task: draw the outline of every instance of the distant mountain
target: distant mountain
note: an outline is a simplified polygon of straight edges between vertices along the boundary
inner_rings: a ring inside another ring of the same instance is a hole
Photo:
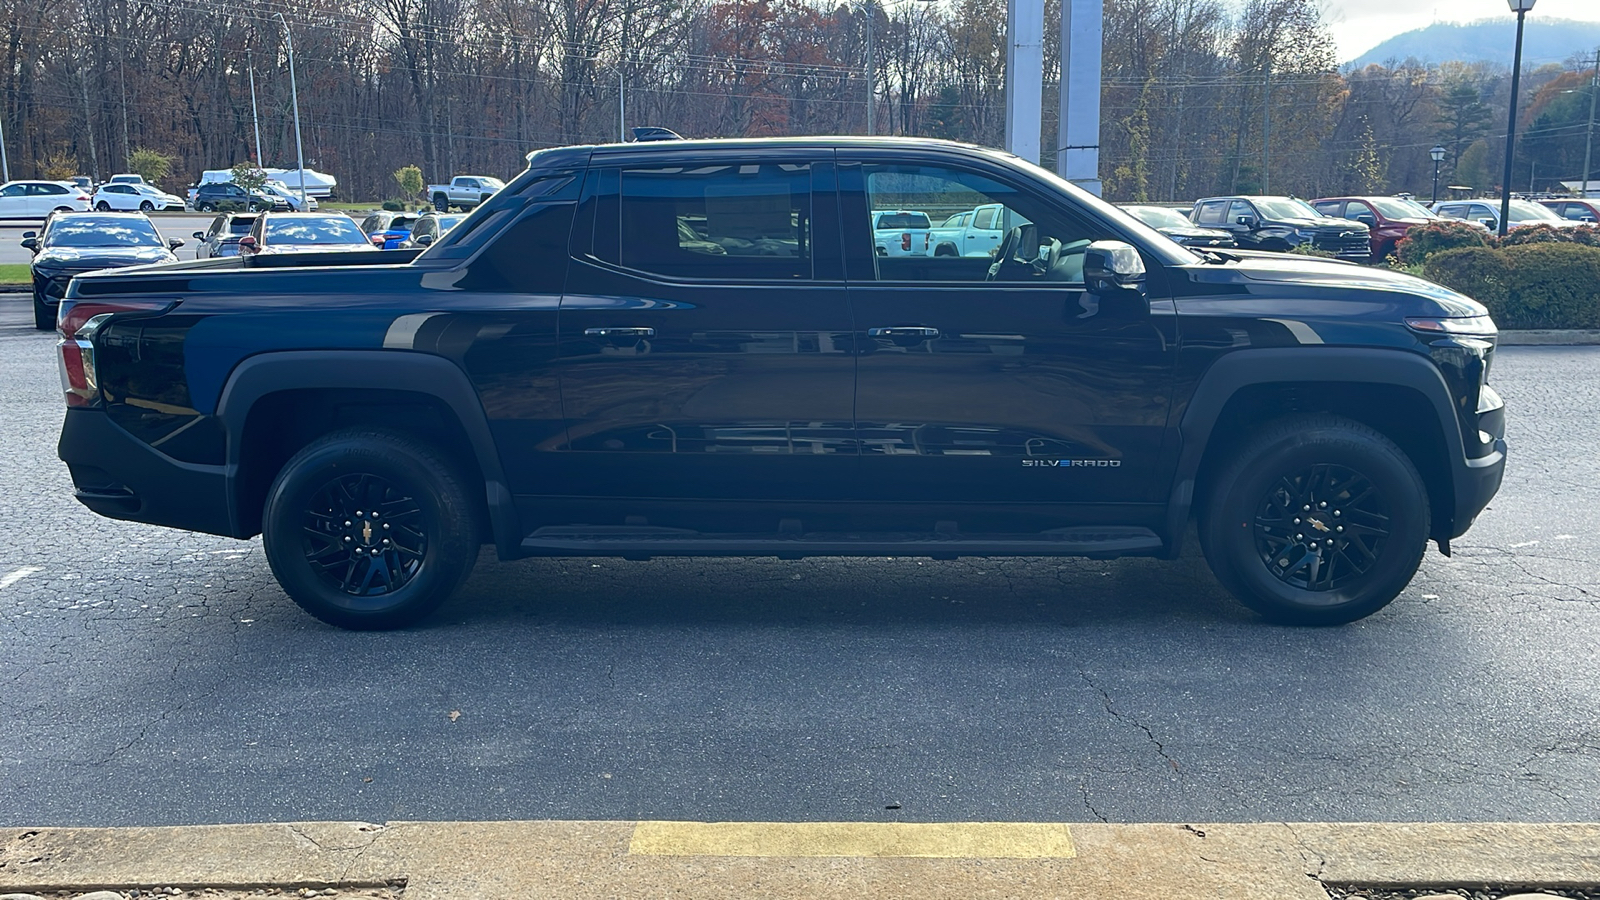
[[[1399,35],[1384,42],[1346,65],[1356,68],[1414,57],[1425,64],[1452,61],[1497,63],[1509,69],[1513,61],[1515,34],[1515,18],[1503,18],[1463,24],[1440,23]],[[1591,56],[1600,45],[1600,23],[1563,20],[1541,20],[1530,14],[1526,23],[1524,42],[1524,65],[1531,68],[1547,63],[1560,63],[1575,54]]]

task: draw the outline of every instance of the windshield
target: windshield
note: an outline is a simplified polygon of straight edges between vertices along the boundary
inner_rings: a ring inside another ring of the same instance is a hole
[[[136,192],[143,194],[154,196],[162,196],[165,192],[146,184],[135,184],[131,185]]]
[[[1529,221],[1549,221],[1560,222],[1567,221],[1546,207],[1529,201],[1513,198],[1510,202],[1510,220],[1514,222]]]
[[[1390,219],[1403,218],[1413,218],[1428,219],[1437,218],[1432,213],[1414,202],[1398,198],[1371,198],[1367,201],[1385,217]],[[1352,204],[1349,215],[1354,215],[1359,208]]]
[[[266,234],[269,243],[294,245],[368,243],[367,239],[353,221],[344,216],[332,216],[323,218],[308,217],[304,218],[273,218],[268,221]]]
[[[1275,219],[1294,219],[1301,218],[1314,219],[1325,218],[1308,204],[1298,199],[1279,197],[1267,197],[1263,198],[1252,198],[1252,202],[1264,217]]]
[[[84,248],[135,247],[163,247],[160,236],[150,222],[141,216],[97,217],[90,219],[59,219],[51,224],[45,235],[44,246]]]
[[[444,215],[436,217],[439,227],[441,233],[445,232],[454,227],[466,216],[462,214]]]
[[[1127,212],[1144,223],[1156,228],[1193,227],[1193,223],[1188,218],[1178,211],[1159,207],[1135,206],[1126,208]]]

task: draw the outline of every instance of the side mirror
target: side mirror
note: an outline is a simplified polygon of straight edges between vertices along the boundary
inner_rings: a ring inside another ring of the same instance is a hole
[[[185,245],[185,241],[184,240],[176,238],[168,239],[168,249],[175,250]]]
[[[239,240],[238,244],[240,248],[241,252],[255,252],[258,246],[256,239],[252,236],[246,235]]]
[[[203,241],[205,239],[203,232],[197,231],[192,233],[192,236],[194,239]]]
[[[38,241],[36,236],[31,232],[27,232],[20,242],[21,246],[32,251],[37,251],[38,247]]]
[[[1246,215],[1237,217],[1236,224],[1252,230],[1256,229],[1259,225],[1259,220],[1253,216]]]
[[[1491,218],[1481,218],[1477,220],[1479,224],[1487,228],[1493,229],[1497,226],[1495,220]]]
[[[1085,251],[1083,268],[1086,290],[1092,294],[1104,294],[1130,290],[1141,290],[1147,276],[1142,258],[1134,247],[1124,242],[1107,240],[1093,242]]]
[[[1377,221],[1375,217],[1370,215],[1358,215],[1354,217],[1354,221],[1364,224],[1370,227],[1377,227]]]
[[[414,243],[420,246],[430,246],[434,241],[434,236],[431,234],[424,234],[414,237]]]

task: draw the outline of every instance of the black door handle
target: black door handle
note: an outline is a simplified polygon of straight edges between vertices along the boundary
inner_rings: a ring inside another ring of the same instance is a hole
[[[656,334],[652,327],[594,327],[584,329],[585,336],[615,338],[625,338],[629,337],[638,338],[652,337]]]
[[[921,326],[894,326],[890,327],[873,327],[868,329],[868,336],[877,338],[929,340],[938,338],[941,334],[937,328]]]

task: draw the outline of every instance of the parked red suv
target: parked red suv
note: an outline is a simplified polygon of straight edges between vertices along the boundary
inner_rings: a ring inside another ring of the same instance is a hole
[[[1370,232],[1372,262],[1380,262],[1394,252],[1397,244],[1410,228],[1427,223],[1437,218],[1433,213],[1414,201],[1397,197],[1347,197],[1312,200],[1312,206],[1323,215],[1357,221],[1367,225]]]
[[[1568,198],[1570,199],[1549,199],[1537,201],[1565,219],[1592,224],[1600,222],[1600,199]]]

